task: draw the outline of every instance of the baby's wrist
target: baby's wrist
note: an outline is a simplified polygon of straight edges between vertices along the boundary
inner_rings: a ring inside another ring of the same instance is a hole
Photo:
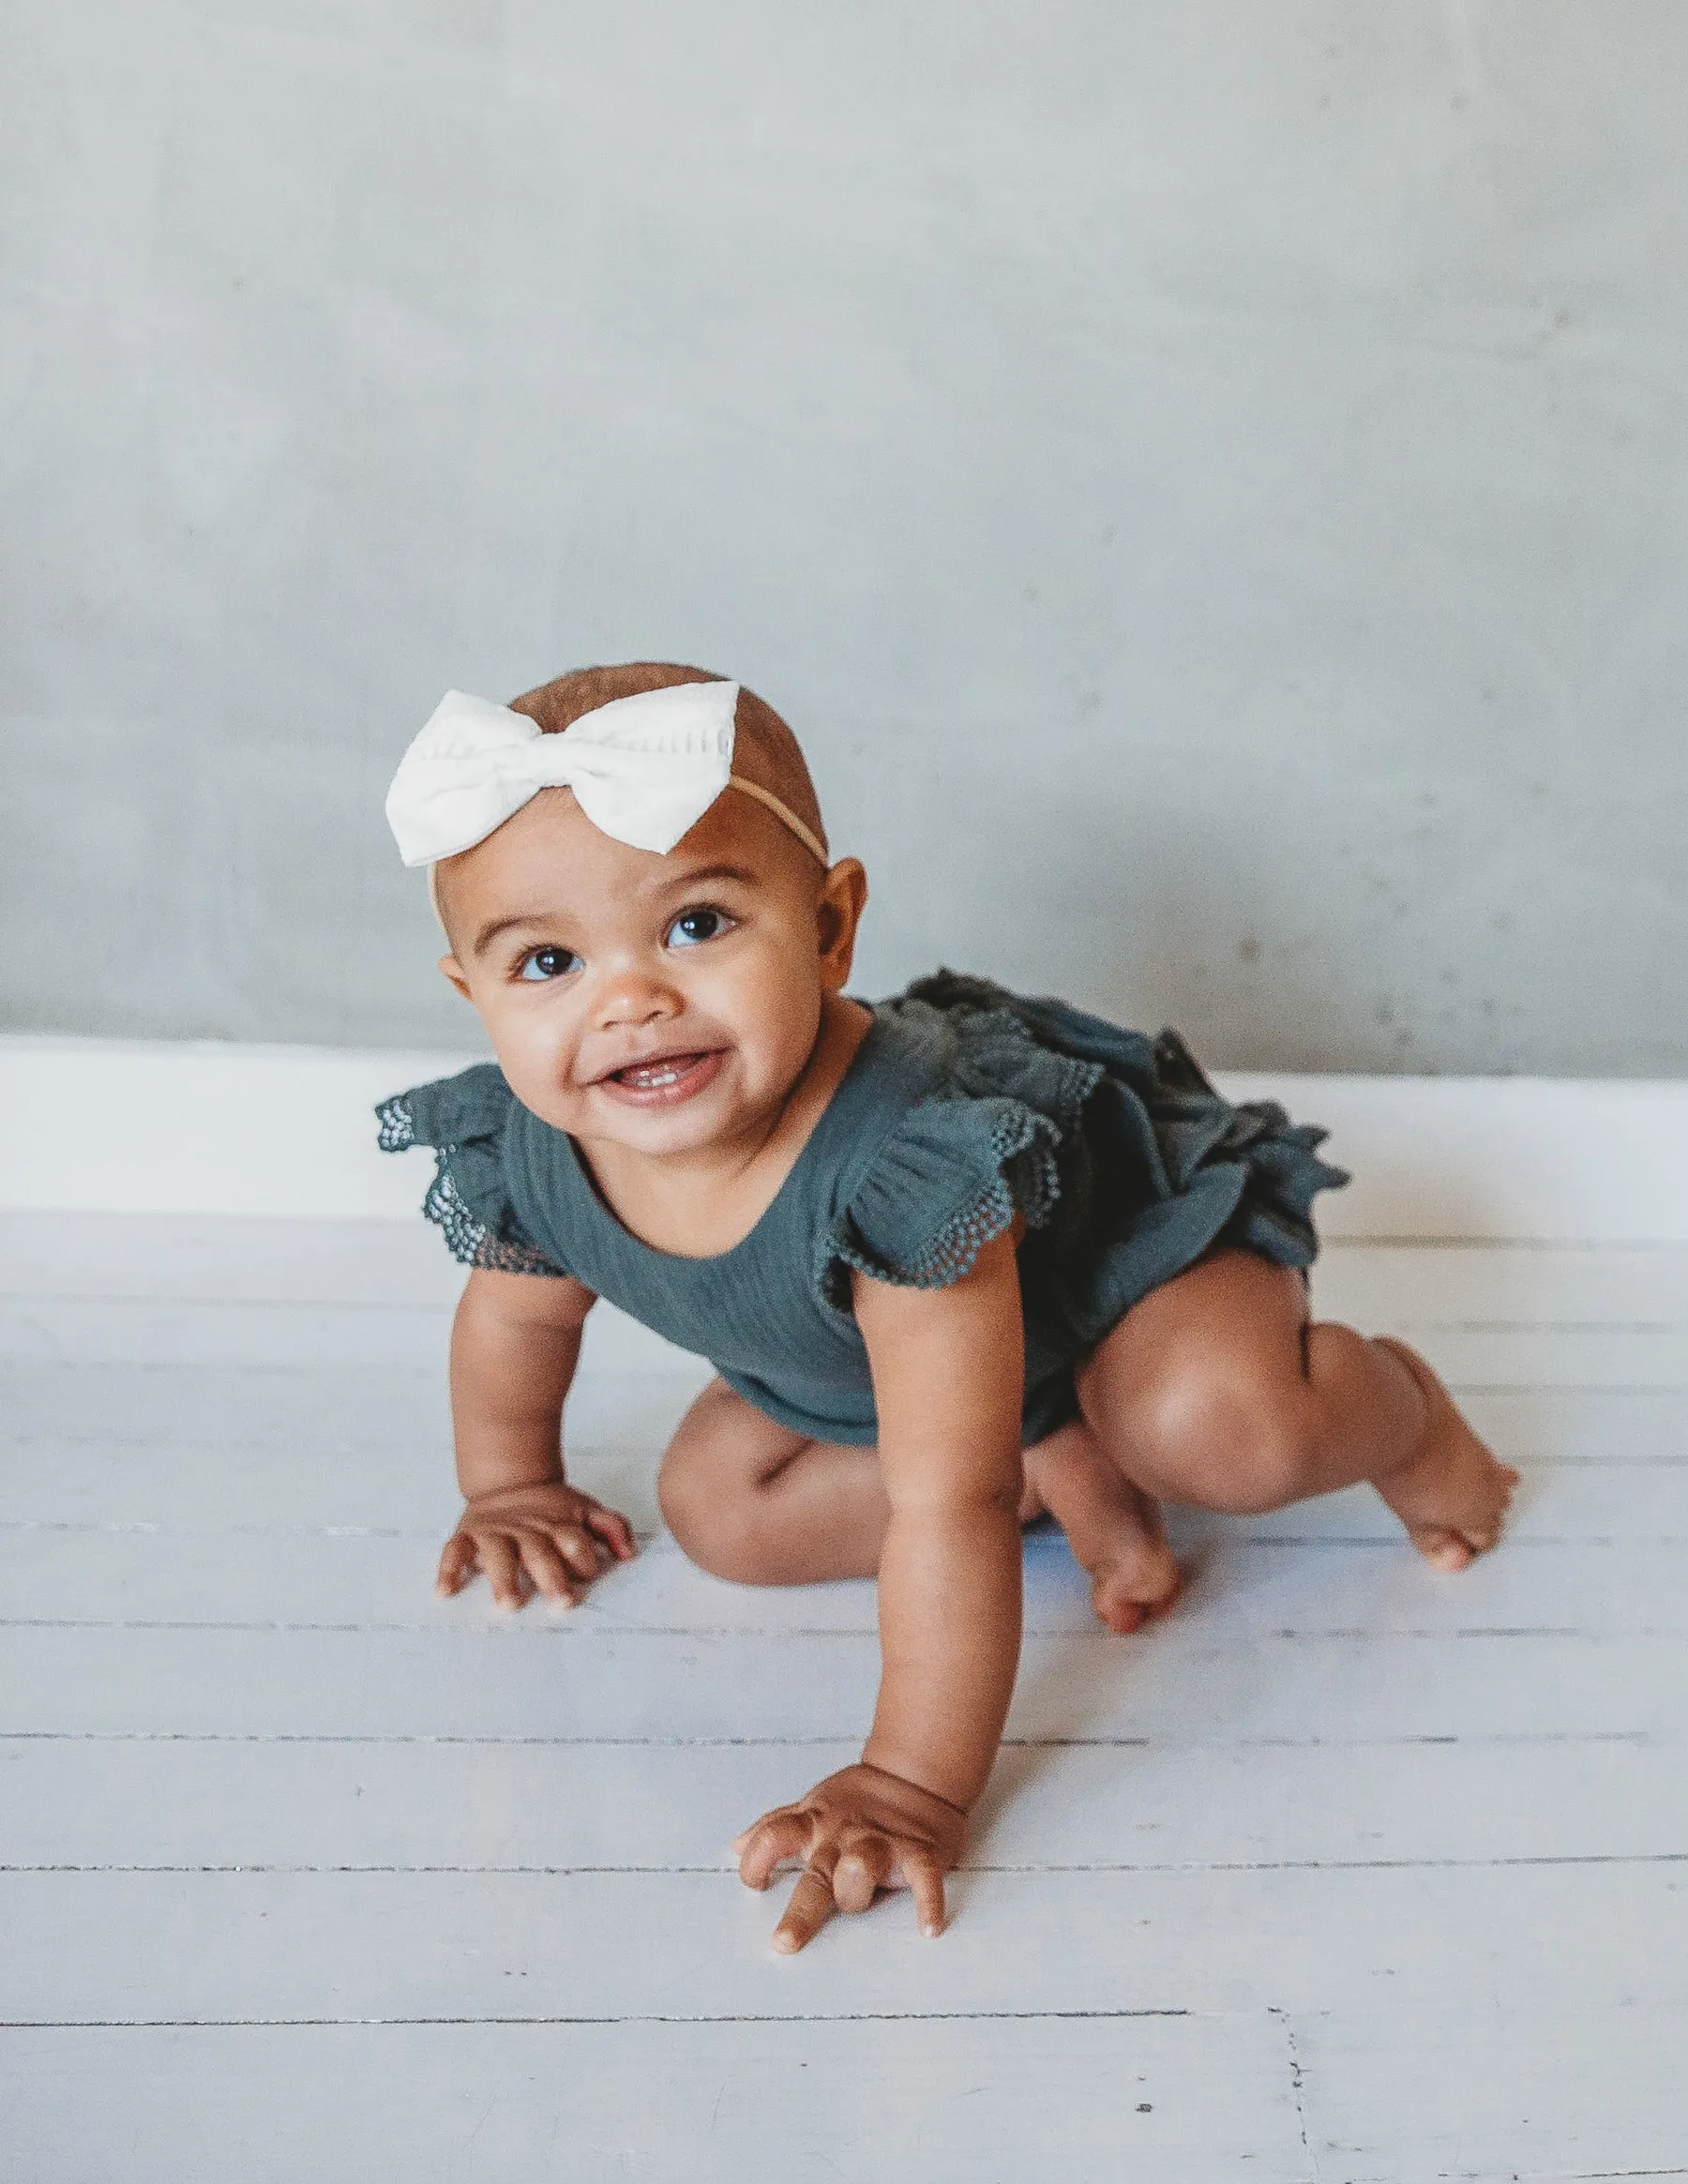
[[[945,1794],[928,1782],[900,1769],[894,1769],[868,1757],[866,1752],[859,1765],[864,1770],[879,1777],[903,1790],[912,1790],[937,1802],[964,1820],[969,1816],[969,1806]]]
[[[554,1460],[549,1469],[534,1468],[524,1471],[494,1477],[477,1477],[472,1472],[466,1477],[460,1468],[459,1484],[466,1504],[473,1506],[510,1494],[568,1484],[561,1460]]]

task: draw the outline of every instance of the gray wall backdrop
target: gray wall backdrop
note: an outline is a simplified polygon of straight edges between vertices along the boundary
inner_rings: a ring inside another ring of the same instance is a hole
[[[7,536],[0,1021],[27,1030],[360,1043],[474,1039],[438,974],[421,881],[399,868],[379,808],[391,762],[448,683],[501,698],[571,663],[653,654],[698,660],[758,686],[806,736],[836,843],[865,856],[876,885],[859,985],[880,990],[942,960],[1187,1032],[1220,1064],[1670,1075],[1688,1064],[1687,629],[1688,10],[1677,0],[8,0],[0,123]]]

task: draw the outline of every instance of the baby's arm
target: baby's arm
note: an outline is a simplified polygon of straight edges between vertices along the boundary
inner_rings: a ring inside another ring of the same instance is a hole
[[[881,1430],[880,1458],[891,1512],[878,1578],[882,1674],[874,1724],[861,1764],[827,1780],[798,1804],[767,1815],[738,1841],[742,1875],[751,1885],[765,1888],[781,1860],[802,1856],[806,1865],[774,1939],[781,1951],[800,1949],[836,1908],[865,1910],[878,1888],[901,1882],[912,1890],[923,1932],[941,1932],[944,1916],[942,1875],[961,1856],[967,1811],[982,1789],[995,1757],[1014,1682],[1019,1650],[1022,1553],[1017,1514],[1023,1484],[1019,1428],[1023,1386],[1023,1334],[1013,1237],[987,1245],[969,1276],[948,1288],[923,1291],[856,1277],[856,1317],[868,1350]]]
[[[561,1446],[561,1418],[595,1294],[574,1279],[473,1270],[454,1317],[450,1374],[458,1478],[467,1506],[441,1558],[436,1590],[454,1595],[480,1568],[499,1605],[518,1607],[535,1589],[555,1601],[572,1605],[610,1559],[626,1559],[635,1550],[627,1520],[565,1483]]]

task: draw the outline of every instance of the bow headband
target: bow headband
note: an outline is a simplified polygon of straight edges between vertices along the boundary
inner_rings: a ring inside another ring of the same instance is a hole
[[[404,754],[386,796],[385,813],[406,866],[432,865],[484,840],[545,788],[568,787],[589,821],[602,832],[630,846],[661,853],[671,851],[731,784],[771,810],[825,866],[830,861],[820,838],[771,791],[731,771],[738,685],[713,681],[671,685],[611,701],[579,717],[564,733],[546,733],[528,716],[463,692],[449,691]]]

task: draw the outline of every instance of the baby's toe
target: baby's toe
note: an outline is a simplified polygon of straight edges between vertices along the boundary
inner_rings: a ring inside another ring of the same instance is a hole
[[[1117,1634],[1129,1634],[1138,1630],[1148,1619],[1148,1612],[1142,1604],[1126,1597],[1116,1597],[1111,1589],[1102,1585],[1093,1586],[1092,1600],[1094,1612],[1107,1628]]]
[[[1413,1544],[1435,1567],[1452,1574],[1466,1570],[1480,1550],[1464,1536],[1447,1528],[1426,1528],[1411,1529],[1409,1535]]]
[[[1168,1611],[1178,1595],[1182,1584],[1175,1565],[1167,1573],[1158,1574],[1158,1582],[1146,1583],[1142,1571],[1106,1570],[1096,1577],[1092,1589],[1093,1608],[1100,1620],[1117,1634],[1130,1634]]]

